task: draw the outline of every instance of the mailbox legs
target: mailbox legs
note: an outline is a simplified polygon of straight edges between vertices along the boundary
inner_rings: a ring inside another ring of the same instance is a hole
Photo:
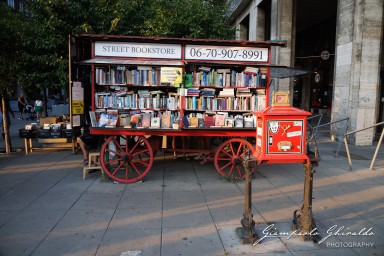
[[[312,210],[312,202],[313,180],[313,167],[311,163],[305,163],[304,166],[305,175],[304,186],[304,202],[301,209],[294,211],[293,227],[292,225],[293,230],[300,234],[300,236],[305,240],[312,240],[315,242],[319,241],[321,238],[318,233],[313,217]]]
[[[251,211],[252,206],[252,174],[250,170],[250,162],[252,162],[252,160],[246,159],[248,160],[244,160],[243,164],[245,169],[245,202],[243,218],[241,219],[241,223],[243,227],[244,228],[240,228],[240,238],[244,244],[253,244],[255,240],[259,239],[258,238],[256,234],[254,226],[255,226],[255,222],[252,220],[253,215]]]

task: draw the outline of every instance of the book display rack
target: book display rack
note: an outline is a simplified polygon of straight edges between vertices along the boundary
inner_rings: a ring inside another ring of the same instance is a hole
[[[285,42],[246,41],[173,38],[158,38],[83,34],[78,37],[79,58],[81,65],[89,66],[91,85],[91,106],[90,117],[92,125],[91,133],[111,136],[108,142],[128,146],[132,136],[140,136],[140,145],[150,147],[149,159],[158,148],[154,148],[155,143],[147,140],[148,136],[196,137],[205,136],[216,137],[226,136],[255,137],[256,127],[254,111],[261,111],[269,105],[269,70],[272,46],[284,46]],[[132,179],[117,177],[105,170],[107,174],[123,182],[141,179],[143,175]],[[148,171],[152,159],[145,165],[143,173]],[[120,139],[116,141],[116,136],[125,136],[125,143]],[[101,149],[108,152],[108,143]],[[101,152],[101,161],[103,166],[103,152]]]

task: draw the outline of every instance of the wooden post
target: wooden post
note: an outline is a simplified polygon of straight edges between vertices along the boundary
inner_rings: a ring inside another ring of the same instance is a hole
[[[6,99],[5,101],[6,94],[4,93],[3,95],[1,105],[2,103],[3,117],[3,126],[4,138],[5,142],[6,154],[10,154],[12,150],[10,138],[9,134],[9,130],[8,119],[9,113],[8,104],[6,104]]]
[[[373,170],[373,167],[377,154],[383,139],[384,133],[384,129],[383,129],[378,143],[373,157],[370,167],[370,170]]]

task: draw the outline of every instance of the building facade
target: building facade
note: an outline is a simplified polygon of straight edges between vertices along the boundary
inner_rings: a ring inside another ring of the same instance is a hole
[[[8,4],[8,6],[9,6],[15,9],[15,10],[22,11],[24,8],[24,0],[2,0],[2,2],[4,2]]]
[[[230,11],[230,19],[236,30],[236,38],[240,40],[287,40],[287,47],[275,49],[271,63],[312,71],[305,75],[272,81],[271,91],[291,91],[291,103],[297,107],[317,113],[327,114],[331,121],[336,123],[331,126],[331,136],[336,137],[344,127],[344,122],[336,122],[345,118],[349,118],[348,126],[350,131],[356,130],[371,126],[384,120],[384,90],[382,90],[383,66],[382,54],[383,46],[383,0],[232,0]],[[368,129],[349,136],[349,142],[356,145],[370,145],[374,142],[376,133],[381,130],[381,126],[376,129]]]

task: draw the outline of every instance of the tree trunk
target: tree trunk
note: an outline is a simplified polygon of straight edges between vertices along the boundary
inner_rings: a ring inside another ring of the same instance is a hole
[[[44,87],[43,94],[43,110],[45,114],[45,117],[48,117],[48,106],[47,101],[48,103],[47,96],[47,89],[48,88]]]
[[[3,128],[5,144],[6,154],[10,154],[12,150],[10,138],[9,134],[9,130],[8,119],[9,113],[8,107],[5,101],[5,95],[3,95],[1,105],[2,103],[3,115]]]

